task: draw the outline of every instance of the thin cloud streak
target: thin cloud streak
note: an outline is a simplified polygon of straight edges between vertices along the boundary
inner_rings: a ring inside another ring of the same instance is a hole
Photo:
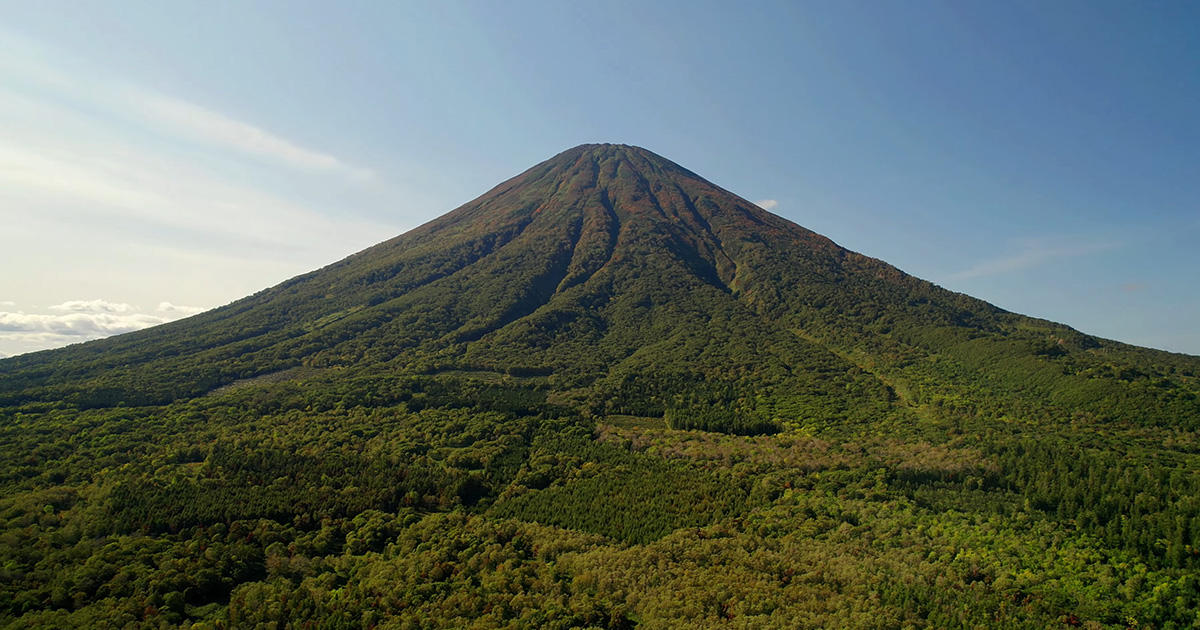
[[[362,181],[371,179],[376,175],[371,170],[352,166],[331,155],[302,147],[252,124],[239,121],[192,103],[139,90],[128,90],[126,99],[130,111],[135,112],[165,132],[211,145],[219,146],[260,157],[268,158],[293,167],[334,172]]]
[[[62,227],[81,222],[129,221],[197,235],[203,234],[244,242],[248,251],[294,249],[321,233],[327,240],[369,243],[392,234],[395,229],[359,221],[327,217],[322,213],[285,201],[268,192],[237,186],[168,154],[129,146],[112,134],[48,103],[38,114],[50,120],[29,117],[28,107],[10,107],[14,104],[0,98],[0,115],[15,113],[27,124],[25,129],[0,134],[0,202],[9,210],[11,222],[56,215]],[[47,138],[43,130],[57,122],[74,131],[69,138]]]
[[[305,147],[251,123],[239,120],[201,105],[115,80],[99,78],[79,71],[70,71],[48,59],[51,55],[39,45],[0,30],[0,77],[7,75],[11,84],[25,87],[27,92],[52,92],[57,100],[71,102],[89,111],[100,111],[129,121],[141,128],[171,137],[257,157],[285,166],[312,171],[322,171],[360,181],[375,179],[375,171],[350,164],[330,154]]]
[[[379,235],[389,235],[393,230],[363,222],[336,220],[261,191],[229,185],[183,163],[173,163],[161,157],[114,145],[113,155],[103,156],[100,148],[80,144],[72,156],[59,156],[44,146],[6,144],[0,139],[0,198],[12,212],[10,221],[19,221],[22,215],[39,215],[49,211],[66,216],[78,215],[92,222],[103,216],[196,234],[210,234],[222,239],[254,240],[251,248],[295,248],[318,233],[329,239],[371,242]]]
[[[1053,260],[1070,259],[1118,249],[1125,245],[1115,241],[1102,241],[1075,243],[1037,239],[1027,239],[1020,244],[1019,250],[1009,255],[984,262],[962,271],[945,276],[945,281],[958,281],[976,278],[1002,275],[1041,266]]]
[[[756,205],[766,210],[770,210],[778,206],[779,202],[774,199],[764,199],[755,202]]]

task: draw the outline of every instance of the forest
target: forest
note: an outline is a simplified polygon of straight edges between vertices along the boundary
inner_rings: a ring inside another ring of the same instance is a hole
[[[649,628],[688,627],[869,628],[1195,627],[1200,621],[1200,437],[1194,431],[1070,418],[1058,426],[929,407],[925,418],[899,411],[882,424],[845,422],[814,431],[784,418],[769,432],[678,428],[667,412],[656,417],[578,412],[552,401],[544,384],[506,374],[331,377],[314,371],[305,380],[250,384],[168,406],[85,409],[31,405],[6,409],[2,426],[0,623],[9,628],[436,628],[469,627]],[[351,390],[379,392],[381,402],[356,402],[351,391],[328,393],[334,381]]]

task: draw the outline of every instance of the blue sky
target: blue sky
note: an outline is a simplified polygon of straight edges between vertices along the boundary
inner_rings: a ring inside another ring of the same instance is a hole
[[[0,353],[13,354],[130,330],[223,304],[342,257],[444,213],[541,160],[584,142],[622,142],[646,147],[851,249],[885,260],[912,274],[1025,314],[1056,320],[1103,337],[1200,355],[1200,69],[1200,4],[1185,2],[758,2],[436,2],[0,2],[0,193]]]

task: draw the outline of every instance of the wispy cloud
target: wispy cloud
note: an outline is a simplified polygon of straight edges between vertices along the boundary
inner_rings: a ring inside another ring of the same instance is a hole
[[[778,206],[778,201],[774,199],[763,199],[755,202],[755,204],[764,209],[770,210]]]
[[[1119,287],[1120,291],[1128,293],[1132,293],[1144,291],[1146,287],[1146,285],[1142,283],[1127,283]]]
[[[350,165],[331,155],[303,147],[250,123],[239,121],[197,104],[136,89],[127,89],[124,94],[129,111],[138,114],[166,133],[276,161],[294,167],[338,173],[360,180],[371,179],[375,174],[371,170]]]
[[[258,124],[241,120],[203,105],[130,84],[120,80],[68,70],[49,59],[53,56],[35,43],[0,30],[0,77],[7,75],[16,84],[36,87],[38,91],[52,93],[56,100],[71,102],[112,117],[123,119],[148,131],[216,148],[249,155],[282,165],[312,171],[322,171],[364,181],[376,177],[373,170],[351,164],[326,152],[313,149],[268,130]]]
[[[1076,241],[1064,239],[1029,238],[1018,241],[1011,252],[1003,256],[985,261],[969,268],[946,276],[946,280],[953,281],[1001,275],[1041,266],[1052,261],[1081,257],[1118,249],[1124,246],[1122,242],[1115,240],[1100,240]]]
[[[31,139],[27,141],[0,138],[0,202],[6,206],[11,221],[20,221],[25,214],[31,221],[53,212],[69,223],[75,215],[83,223],[124,221],[197,235],[206,234],[239,240],[243,251],[266,253],[280,248],[302,248],[309,242],[349,240],[367,244],[394,233],[395,229],[346,218],[331,217],[282,199],[270,193],[231,184],[197,168],[114,140],[111,145],[81,139],[66,152]]]
[[[120,127],[36,92],[11,91],[3,83],[5,65],[0,61],[0,119],[14,121],[14,125],[0,131],[0,205],[5,208],[10,231],[54,217],[54,233],[70,232],[82,225],[124,225],[127,239],[129,224],[152,226],[194,236],[206,234],[221,239],[235,239],[242,254],[277,255],[280,248],[304,250],[317,243],[353,242],[362,247],[397,233],[395,229],[286,200],[272,191],[249,187],[165,147],[138,142]],[[300,149],[270,136],[262,136],[262,146],[299,164],[323,165],[348,174],[358,171],[332,158]]]

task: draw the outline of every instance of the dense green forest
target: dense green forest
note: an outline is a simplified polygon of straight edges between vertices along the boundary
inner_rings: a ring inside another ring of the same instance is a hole
[[[327,372],[305,380],[252,385],[163,407],[8,409],[0,433],[2,461],[0,622],[11,628],[124,627],[455,627],[672,627],[1023,628],[1060,626],[1186,628],[1200,623],[1200,435],[1182,430],[1075,420],[1059,425],[953,415],[926,420],[901,408],[876,426],[845,422],[816,433],[787,422],[773,434],[748,436],[669,428],[663,417],[587,416],[547,401],[547,387],[505,375],[353,378],[331,405]],[[389,393],[383,405],[343,403],[358,388]]]
[[[567,151],[418,230],[223,308],[156,329],[0,361],[0,628],[1055,628],[1200,628],[1200,359],[1129,346],[1007,311],[919,280],[780,219],[645,150],[601,144]]]

